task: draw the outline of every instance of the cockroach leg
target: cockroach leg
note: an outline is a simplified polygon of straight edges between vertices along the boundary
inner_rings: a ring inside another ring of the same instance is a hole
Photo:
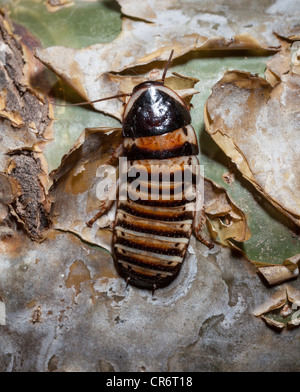
[[[131,278],[129,277],[127,277],[126,280],[126,290],[128,288]]]
[[[205,226],[206,222],[206,217],[204,211],[203,211],[196,213],[200,215],[202,213],[203,219],[202,217],[203,224],[202,224],[195,226],[195,221],[194,224],[193,230],[196,237],[199,241],[205,245],[210,249],[211,249],[214,247],[214,243],[203,233],[203,227]],[[195,219],[196,221],[196,218]]]
[[[104,200],[106,201],[102,201],[99,207],[99,211],[91,220],[86,223],[87,226],[91,228],[95,222],[109,210],[112,206],[114,202],[114,200]]]
[[[152,296],[154,296],[155,291],[157,287],[156,284],[153,284],[152,289]]]
[[[206,223],[206,217],[204,204],[202,198],[201,192],[197,187],[196,202],[196,210],[194,219],[193,224],[193,230],[196,237],[199,241],[205,245],[211,250],[214,246],[213,242],[204,234],[203,229],[205,227]]]

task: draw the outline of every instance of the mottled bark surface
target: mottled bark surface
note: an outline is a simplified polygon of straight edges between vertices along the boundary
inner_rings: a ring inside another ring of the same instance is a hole
[[[40,64],[33,57],[33,47],[41,46],[25,28],[14,27],[1,12],[0,17],[0,327],[0,372],[39,371],[43,372],[74,371],[300,371],[298,320],[293,320],[299,298],[299,279],[291,281],[290,285],[270,288],[264,285],[254,265],[233,247],[238,246],[247,254],[247,243],[236,243],[248,237],[248,222],[252,225],[257,248],[262,250],[265,262],[257,263],[271,283],[278,282],[278,267],[288,268],[289,276],[297,277],[299,258],[292,256],[299,243],[298,234],[285,228],[283,241],[277,231],[279,218],[269,204],[266,210],[275,219],[262,221],[257,211],[264,202],[257,192],[245,185],[235,167],[228,165],[217,180],[224,188],[214,181],[206,180],[207,212],[210,232],[218,243],[210,250],[192,237],[180,274],[171,285],[154,293],[127,286],[125,282],[117,273],[110,251],[114,210],[104,215],[89,229],[86,224],[101,206],[96,192],[98,184],[97,168],[106,162],[116,166],[121,139],[119,129],[107,129],[107,122],[91,126],[106,127],[106,136],[97,128],[84,131],[86,118],[96,113],[86,109],[63,118],[65,108],[57,108],[56,132],[61,125],[62,133],[51,134],[52,112],[46,100],[36,88],[50,92]],[[201,80],[201,93],[193,98],[192,104],[201,96],[194,111],[201,148],[200,156],[207,172],[220,171],[222,152],[199,125],[200,113],[213,85],[222,78],[225,68],[238,69],[235,64],[236,52],[227,64],[224,53],[220,58],[209,50],[252,48],[279,49],[283,41],[273,34],[274,30],[294,41],[299,35],[295,1],[287,0],[289,11],[283,10],[279,1],[269,0],[251,3],[249,12],[236,7],[229,12],[235,1],[177,1],[158,2],[151,0],[139,3],[119,0],[125,15],[122,33],[111,47],[100,44],[88,49],[46,49],[42,52],[46,62],[81,92],[84,98],[94,98],[116,92],[116,87],[125,92],[132,91],[133,86],[151,74],[159,78],[164,65],[156,63],[161,69],[152,71],[152,62],[145,71],[135,65],[168,58],[172,44],[177,50],[177,63],[198,64],[190,73]],[[22,0],[13,3],[36,12],[38,21],[49,16],[67,12],[68,26],[78,25],[72,19],[73,11],[84,3],[94,15],[109,2],[36,1]],[[268,67],[272,81],[270,90],[289,69],[290,61],[274,61],[275,56]],[[45,146],[54,145],[53,153],[63,144],[50,176],[47,167]],[[253,211],[248,205],[250,198],[243,199],[244,192],[236,205],[232,195],[237,186],[244,187],[255,201]],[[266,267],[274,262],[268,252],[270,236],[273,249],[288,248],[277,256],[275,250],[272,255],[280,263],[285,253],[285,264]],[[123,102],[119,101],[114,105],[107,100],[106,111],[120,118]],[[197,79],[189,77],[182,87],[185,96],[191,95]],[[178,36],[178,25],[187,25],[186,37]],[[79,133],[74,132],[74,123],[84,114]],[[59,96],[66,98],[64,85],[59,85]],[[87,17],[80,7],[78,22]],[[156,39],[146,45],[151,30]],[[53,44],[60,45],[62,38],[61,34]],[[205,7],[205,13],[198,11],[199,4]],[[73,67],[78,58],[82,68]],[[69,92],[70,103],[77,99]],[[89,67],[86,61],[86,52],[90,55]],[[187,54],[194,49],[205,52]],[[112,47],[120,49],[115,57]],[[99,62],[100,51],[105,61]],[[180,23],[173,23],[178,16]]]
[[[298,330],[283,331],[280,335],[267,327],[260,319],[253,317],[251,312],[269,298],[270,292],[261,282],[254,270],[245,259],[232,255],[231,250],[217,246],[210,251],[203,245],[193,239],[188,256],[176,281],[166,289],[157,291],[154,296],[149,292],[126,286],[125,282],[117,276],[113,262],[109,255],[87,245],[71,234],[55,234],[41,244],[31,241],[21,233],[1,241],[1,279],[0,294],[6,306],[6,326],[1,326],[0,345],[0,371],[108,371],[224,371],[299,371],[300,367]]]

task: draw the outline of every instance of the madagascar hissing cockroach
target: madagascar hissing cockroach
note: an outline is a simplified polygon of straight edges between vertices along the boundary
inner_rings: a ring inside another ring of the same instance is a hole
[[[124,109],[122,129],[123,137],[123,157],[126,161],[126,168],[119,177],[121,181],[114,225],[113,242],[113,254],[118,270],[129,284],[152,290],[166,286],[175,279],[181,268],[193,229],[197,238],[209,246],[211,245],[202,237],[202,230],[205,218],[204,214],[202,193],[199,189],[199,163],[198,158],[199,148],[197,138],[191,123],[191,117],[189,108],[177,93],[165,85],[165,76],[172,57],[173,50],[163,73],[161,81],[146,81],[135,86],[131,94],[121,94],[107,99],[126,96],[130,97]],[[87,224],[91,226],[104,211],[102,211]]]
[[[120,189],[114,228],[113,245],[114,257],[119,270],[129,284],[152,290],[168,285],[178,275],[186,253],[193,227],[198,238],[203,239],[201,234],[203,215],[203,210],[199,205],[203,205],[203,200],[197,200],[201,194],[197,190],[198,183],[197,176],[199,147],[196,135],[191,123],[191,118],[189,109],[182,99],[171,89],[164,85],[165,74],[171,59],[171,55],[161,81],[148,81],[138,84],[133,90],[124,110],[122,131],[123,135],[123,154],[127,159],[127,178],[122,182],[127,184],[127,195],[124,196]]]

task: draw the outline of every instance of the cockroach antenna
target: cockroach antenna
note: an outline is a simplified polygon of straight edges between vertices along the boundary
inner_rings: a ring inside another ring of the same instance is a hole
[[[129,96],[132,96],[132,93],[122,93],[124,94],[120,94],[103,98],[91,101],[87,101],[78,103],[70,104],[60,104],[52,102],[51,103],[52,105],[57,106],[65,107],[76,106],[82,106],[91,104],[108,100],[112,99],[121,98]],[[164,84],[167,71],[170,66],[174,52],[173,48],[172,50],[162,75],[162,83]]]
[[[174,52],[173,48],[170,54],[169,58],[164,70],[162,77],[162,83],[164,84],[167,71],[170,65]]]
[[[70,106],[81,106],[91,104],[108,100],[118,98],[120,98],[133,95],[130,93],[122,93],[124,94],[120,94],[103,98],[91,101],[82,102],[78,103],[70,104],[60,104],[52,102],[51,103],[52,105],[57,106],[69,107]]]

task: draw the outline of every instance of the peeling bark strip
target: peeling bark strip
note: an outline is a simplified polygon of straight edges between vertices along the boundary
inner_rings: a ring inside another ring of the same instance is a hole
[[[278,210],[282,212],[298,226],[300,226],[300,196],[299,139],[300,120],[299,116],[300,94],[300,75],[295,67],[291,66],[289,71],[280,76],[280,80],[273,86],[264,78],[242,71],[229,71],[225,73],[221,80],[213,86],[211,95],[207,100],[204,111],[204,118],[206,129],[225,154],[230,157],[244,177],[254,185],[256,189],[266,197]],[[273,71],[282,65],[282,52],[280,57],[276,56],[271,63]],[[287,60],[291,65],[291,57],[289,53]]]
[[[7,18],[0,10],[0,41],[1,45],[0,58],[0,118],[4,118],[9,120],[12,126],[19,128],[24,127],[35,134],[42,138],[44,134],[51,124],[51,120],[49,110],[49,105],[43,101],[39,94],[30,87],[30,80],[31,74],[30,65],[26,63],[22,46],[17,38],[13,34],[13,28]],[[35,45],[40,45],[37,41]]]
[[[13,209],[13,213],[24,226],[29,235],[32,239],[37,241],[42,240],[44,231],[49,225],[48,213],[49,211],[49,205],[43,184],[43,180],[46,175],[43,170],[42,163],[36,153],[25,151],[20,151],[18,155],[14,155],[9,168],[11,176],[19,183],[21,190],[20,194],[11,205]]]
[[[281,332],[285,327],[288,329],[292,329],[296,328],[300,326],[300,316],[299,312],[300,302],[300,292],[291,286],[286,284],[282,288],[278,290],[264,303],[255,309],[252,313],[254,316],[259,317],[266,323],[266,325],[278,332]],[[281,311],[279,312],[279,308]]]
[[[12,225],[8,224],[14,215],[23,225],[26,231],[33,240],[39,241],[43,239],[44,229],[49,226],[48,215],[48,205],[46,189],[48,178],[42,153],[38,152],[49,136],[49,132],[52,122],[49,104],[43,102],[43,97],[31,87],[31,80],[39,70],[30,59],[30,48],[34,42],[36,47],[39,43],[24,29],[17,30],[19,38],[14,34],[12,24],[0,9],[0,129],[1,133],[0,158],[1,190],[6,175],[8,184],[13,185],[16,190],[10,198],[0,192],[0,201],[2,208],[2,214],[0,236],[10,235]],[[27,47],[23,46],[28,42]]]

